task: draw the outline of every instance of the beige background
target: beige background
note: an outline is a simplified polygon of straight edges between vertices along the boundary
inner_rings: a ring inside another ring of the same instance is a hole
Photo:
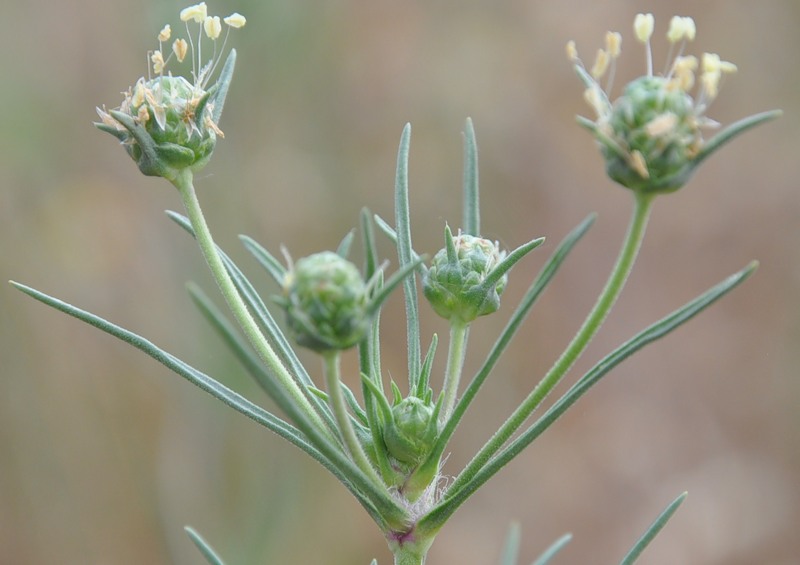
[[[231,40],[241,57],[221,127],[227,135],[196,184],[217,240],[250,272],[267,295],[276,291],[239,246],[235,235],[247,232],[273,250],[285,242],[297,256],[332,246],[356,222],[361,205],[390,218],[394,161],[401,127],[412,121],[411,182],[415,246],[430,254],[440,246],[444,222],[460,223],[461,133],[465,116],[474,118],[480,147],[484,234],[511,247],[541,234],[550,241],[515,269],[500,313],[474,326],[467,371],[476,367],[518,299],[557,241],[592,210],[601,215],[543,299],[455,437],[447,471],[456,472],[548,368],[590,307],[613,261],[630,212],[630,196],[605,178],[593,142],[572,117],[589,111],[562,48],[571,37],[589,60],[609,28],[625,34],[618,86],[643,71],[643,54],[628,31],[635,12],[653,9],[660,38],[672,14],[693,15],[699,32],[691,52],[713,51],[740,65],[710,112],[723,124],[767,108],[784,108],[784,118],[742,137],[708,162],[685,189],[657,202],[640,261],[618,306],[569,379],[635,332],[757,257],[762,263],[757,275],[710,311],[627,362],[467,504],[440,533],[429,563],[496,563],[511,520],[522,523],[524,565],[565,531],[576,537],[556,563],[614,563],[665,504],[685,489],[691,493],[685,504],[641,560],[643,564],[789,565],[800,560],[800,397],[799,152],[800,6],[795,0],[635,2],[543,1],[238,1],[211,3],[212,13],[243,12],[249,24]],[[304,456],[126,346],[32,301],[3,284],[0,290],[0,542],[4,562],[18,564],[84,564],[201,563],[181,528],[188,522],[207,535],[231,564],[270,563],[385,564],[391,561],[379,532],[341,486]],[[88,0],[66,3],[34,1],[6,4],[0,44],[0,277],[29,283],[131,328],[260,402],[268,404],[216,341],[186,298],[182,284],[191,278],[214,290],[195,246],[161,212],[180,203],[166,182],[142,177],[113,139],[91,128],[95,105],[118,105],[121,91],[142,74],[157,31],[185,4]],[[384,316],[385,369],[400,382],[404,379],[402,307],[395,299]],[[447,332],[443,322],[426,317],[423,335]],[[654,45],[657,68],[667,55],[661,38]]]

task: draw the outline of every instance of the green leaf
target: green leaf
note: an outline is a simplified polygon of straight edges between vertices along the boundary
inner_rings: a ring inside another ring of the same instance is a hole
[[[262,246],[248,236],[244,235],[240,235],[240,240],[246,248],[267,272],[276,281],[278,285],[282,287],[288,270],[272,255]]]
[[[666,335],[689,320],[740,284],[756,269],[758,263],[754,262],[741,271],[729,277],[671,314],[642,331],[608,355],[581,378],[532,425],[491,459],[456,491],[450,490],[446,492],[443,500],[418,522],[418,527],[426,530],[437,531],[459,506],[496,473],[518,455],[587,391],[621,362],[645,346]]]
[[[344,484],[381,528],[398,527],[407,520],[407,513],[384,491],[377,488],[344,454],[338,447],[325,441],[320,430],[305,423],[304,428],[300,430],[258,406],[222,384],[161,349],[146,339],[97,316],[27,286],[11,281],[14,287],[45,304],[101,330],[142,351],[171,370],[240,413],[265,427],[299,447],[322,464]],[[289,416],[299,425],[304,422],[298,409],[292,409],[291,404],[287,403],[290,409]]]
[[[185,526],[185,530],[189,537],[205,558],[208,563],[212,565],[224,565],[224,563],[209,544],[201,537],[199,533],[189,526]]]
[[[411,239],[410,217],[408,193],[408,160],[411,130],[410,124],[406,124],[403,131],[398,152],[395,186],[395,219],[397,234],[397,245],[399,268],[402,269],[414,261]],[[403,280],[404,287],[407,327],[409,391],[415,389],[421,366],[421,349],[416,281],[414,277],[408,277]]]
[[[631,565],[637,560],[639,556],[665,525],[685,499],[688,493],[684,492],[671,502],[667,507],[656,519],[621,561],[619,565]]]
[[[462,226],[463,232],[476,237],[480,237],[480,215],[479,192],[478,151],[474,127],[471,118],[467,118],[465,123],[464,140],[463,203],[463,222]]]
[[[753,115],[742,119],[730,125],[714,136],[704,145],[699,153],[692,163],[692,167],[695,168],[703,161],[721,147],[739,135],[750,129],[768,121],[778,118],[782,115],[782,111],[778,110],[773,110]]]
[[[481,286],[487,289],[494,288],[503,276],[520,260],[531,251],[541,245],[545,241],[545,237],[540,237],[520,246],[507,255],[491,272],[481,284]]]
[[[546,550],[542,553],[532,565],[548,565],[556,554],[572,540],[572,534],[565,534],[557,540]]]
[[[232,48],[224,64],[219,77],[215,85],[216,88],[213,95],[213,105],[212,118],[215,124],[219,124],[222,112],[234,71],[236,59],[236,50]]]
[[[355,237],[355,233],[354,230],[350,230],[345,236],[342,240],[337,248],[336,254],[343,259],[347,259]]]
[[[459,400],[451,416],[446,423],[429,458],[423,465],[432,465],[437,464],[461,419],[496,364],[506,349],[535,302],[552,279],[572,249],[588,230],[594,222],[596,215],[590,215],[567,235],[545,265],[512,315],[503,331],[495,343],[487,358],[470,383]]]
[[[506,540],[501,558],[500,565],[515,565],[517,564],[520,541],[520,525],[516,522],[511,525]]]

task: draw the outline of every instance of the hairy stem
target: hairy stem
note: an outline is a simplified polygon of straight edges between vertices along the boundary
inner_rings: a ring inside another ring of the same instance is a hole
[[[557,384],[585,349],[602,324],[616,301],[631,271],[645,234],[648,219],[654,196],[636,192],[635,197],[635,206],[625,239],[614,267],[606,283],[593,308],[570,343],[548,372],[529,395],[499,429],[458,476],[446,494],[446,498],[453,496],[486,464],[518,429]]]
[[[377,485],[383,485],[382,481],[368,459],[352,425],[342,390],[340,370],[340,352],[335,350],[323,354],[325,369],[325,378],[329,402],[344,444],[351,458],[366,476]]]
[[[443,405],[440,420],[445,423],[450,416],[454,408],[457,398],[460,379],[462,372],[469,331],[469,325],[460,321],[452,321],[450,328],[450,339],[447,364],[443,388]]]
[[[216,282],[232,313],[258,355],[312,425],[330,441],[336,442],[331,436],[329,430],[284,365],[272,347],[265,338],[232,281],[219,255],[198,201],[193,184],[192,173],[185,169],[173,182],[179,191],[200,248]]]

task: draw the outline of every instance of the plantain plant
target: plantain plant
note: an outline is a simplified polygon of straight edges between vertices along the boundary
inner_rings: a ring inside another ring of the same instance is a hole
[[[236,62],[235,49],[224,56],[229,31],[245,25],[243,15],[209,16],[204,2],[180,11],[188,35],[173,40],[169,24],[158,33],[159,48],[150,53],[151,70],[126,91],[119,108],[98,110],[98,129],[114,136],[145,175],[162,177],[176,188],[186,215],[170,212],[169,217],[196,240],[229,311],[224,312],[195,284],[188,285],[191,298],[224,342],[282,412],[275,415],[130,330],[27,286],[11,283],[34,298],[130,344],[237,411],[290,442],[332,473],[369,514],[386,540],[397,565],[422,565],[437,534],[460,506],[544,432],[586,392],[629,356],[683,324],[744,281],[756,268],[755,261],[635,335],[573,381],[570,388],[545,409],[542,402],[565,376],[599,329],[624,287],[644,238],[649,215],[656,198],[680,189],[704,160],[737,135],[778,115],[775,111],[750,116],[705,139],[705,132],[719,126],[706,115],[724,77],[737,69],[711,53],[698,59],[683,52],[696,33],[692,18],[674,17],[666,36],[677,53],[660,76],[653,73],[650,40],[655,22],[651,14],[636,15],[633,34],[646,49],[647,73],[629,83],[615,101],[610,96],[616,62],[621,52],[621,34],[608,32],[591,70],[584,66],[572,41],[566,48],[595,116],[577,121],[593,135],[604,158],[608,176],[629,190],[634,202],[629,228],[607,282],[579,330],[552,366],[461,471],[443,466],[451,437],[539,297],[596,219],[590,214],[554,248],[475,373],[462,383],[471,327],[480,317],[497,313],[512,268],[545,241],[539,236],[508,251],[481,235],[477,147],[472,121],[465,123],[463,206],[460,230],[444,226],[444,246],[429,258],[412,245],[408,177],[411,126],[402,131],[396,169],[394,218],[385,220],[362,209],[358,223],[363,244],[362,269],[349,259],[354,232],[331,249],[295,260],[284,250],[284,263],[251,237],[241,236],[242,244],[277,284],[277,296],[263,298],[241,270],[214,242],[196,195],[193,178],[209,161],[222,134],[219,123]],[[404,293],[407,336],[407,381],[387,380],[381,364],[381,306],[399,288]],[[431,375],[439,338],[422,343],[419,288],[429,308],[449,322],[446,369],[442,377]],[[653,523],[620,563],[631,564],[682,502],[686,493],[679,495]],[[361,390],[350,390],[341,379],[340,356],[351,348],[358,354]],[[391,240],[397,248],[397,270],[390,274],[377,252],[376,231]],[[196,531],[187,526],[187,534],[210,564],[224,561]],[[513,527],[500,562],[504,565],[516,564],[520,532]],[[543,552],[534,564],[550,563],[571,538],[566,534]],[[321,357],[321,370],[302,364],[295,347],[309,348]],[[175,76],[168,70],[188,58],[192,68],[189,77]],[[202,46],[211,43],[213,56],[204,61]]]

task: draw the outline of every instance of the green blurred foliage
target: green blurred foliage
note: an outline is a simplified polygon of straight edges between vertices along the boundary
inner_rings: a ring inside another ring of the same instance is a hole
[[[510,248],[541,234],[555,242],[592,210],[600,212],[599,222],[559,276],[456,436],[446,470],[455,474],[555,358],[585,315],[613,261],[629,212],[629,194],[606,179],[591,137],[574,124],[574,114],[588,112],[562,46],[572,38],[587,58],[610,28],[625,35],[617,88],[643,70],[643,55],[628,31],[636,9],[627,1],[340,1],[328,2],[228,0],[209,4],[213,13],[243,12],[249,24],[229,40],[239,50],[239,64],[221,126],[227,135],[196,184],[215,237],[251,273],[258,272],[235,238],[244,231],[275,251],[285,242],[297,256],[335,246],[364,205],[390,219],[395,153],[403,123],[412,121],[411,194],[416,250],[431,253],[439,246],[445,220],[457,229],[460,215],[461,136],[465,116],[475,120],[480,152],[484,234]],[[723,123],[779,106],[785,117],[744,136],[711,160],[683,191],[658,201],[641,260],[622,299],[575,373],[639,329],[757,257],[763,263],[756,277],[690,325],[631,360],[463,509],[443,530],[430,555],[431,563],[496,563],[511,519],[522,523],[522,554],[528,560],[567,530],[576,535],[562,558],[571,563],[612,563],[669,499],[686,489],[690,498],[645,556],[647,564],[789,564],[800,554],[795,525],[800,521],[800,387],[798,381],[800,325],[798,103],[800,6],[793,0],[759,3],[742,0],[651,3],[660,35],[674,13],[695,17],[699,35],[691,52],[716,51],[739,66],[709,113]],[[4,562],[19,564],[200,563],[182,528],[189,522],[234,563],[389,563],[379,532],[338,484],[303,456],[121,344],[33,302],[5,285],[0,292],[0,536]],[[160,211],[180,204],[168,183],[141,176],[121,148],[91,126],[95,105],[117,106],[121,92],[146,71],[146,54],[163,22],[176,23],[180,2],[27,1],[5,5],[0,52],[0,274],[42,289],[139,332],[254,399],[264,399],[205,327],[182,290],[188,278],[214,290],[196,248]],[[514,270],[499,315],[475,324],[466,370],[474,369],[552,245],[537,251]],[[404,368],[403,325],[385,322],[385,367],[400,382]],[[444,323],[427,315],[424,332],[446,334]],[[402,317],[402,304],[393,299],[383,320]],[[666,59],[666,43],[655,42],[655,61]],[[277,291],[266,277],[254,276],[267,294]],[[315,357],[307,356],[313,374],[321,374]]]

